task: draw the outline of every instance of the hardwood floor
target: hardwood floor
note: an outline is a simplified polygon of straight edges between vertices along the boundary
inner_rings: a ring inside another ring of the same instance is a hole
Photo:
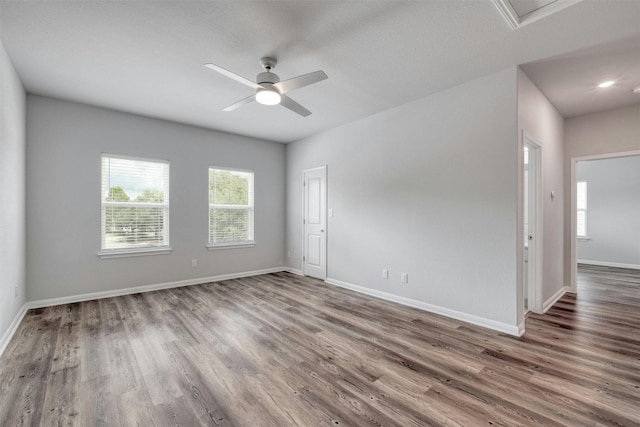
[[[600,425],[640,425],[640,275],[638,271],[589,267],[580,269],[578,295],[565,295],[546,315],[529,315],[525,336],[517,338],[337,288],[317,280],[281,273],[31,310],[25,318],[0,361],[0,425],[74,425],[78,426],[121,425],[321,426],[532,425]]]

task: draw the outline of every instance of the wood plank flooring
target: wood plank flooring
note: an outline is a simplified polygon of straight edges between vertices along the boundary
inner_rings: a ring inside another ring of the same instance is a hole
[[[151,426],[324,426],[530,425],[561,426],[639,426],[640,418],[640,275],[638,271],[592,267],[579,269],[579,294],[567,294],[545,314],[528,316],[525,336],[517,338],[344,290],[313,279],[281,273],[31,310],[26,316],[0,361],[0,425]]]

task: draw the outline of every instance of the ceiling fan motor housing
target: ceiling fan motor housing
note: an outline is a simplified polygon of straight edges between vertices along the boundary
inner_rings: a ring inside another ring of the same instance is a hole
[[[280,80],[278,76],[271,72],[267,71],[261,73],[257,75],[256,82],[261,85],[264,84],[271,84],[278,83]]]
[[[256,83],[262,85],[264,84],[271,85],[280,81],[279,77],[275,74],[270,71],[275,67],[278,61],[274,58],[270,57],[263,57],[260,61],[261,65],[266,71],[261,73],[257,75],[256,79]]]

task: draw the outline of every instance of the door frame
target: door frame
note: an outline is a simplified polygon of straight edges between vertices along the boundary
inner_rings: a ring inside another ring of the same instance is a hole
[[[614,153],[608,153],[588,156],[574,157],[570,158],[570,186],[569,190],[570,198],[570,249],[570,292],[574,293],[578,293],[577,284],[577,201],[576,188],[577,182],[576,173],[577,163],[581,161],[598,160],[623,157],[634,156],[640,155],[640,150]]]
[[[542,177],[543,172],[542,163],[542,155],[543,145],[524,131],[522,133],[521,162],[523,162],[524,145],[530,146],[529,153],[530,159],[533,154],[534,165],[533,172],[529,169],[528,183],[534,186],[534,191],[532,195],[534,200],[533,218],[529,217],[529,234],[534,235],[533,244],[529,243],[528,256],[528,278],[527,283],[528,293],[527,297],[528,301],[528,310],[537,313],[543,313],[542,289],[543,261],[543,209],[542,186],[543,182]],[[524,209],[522,215],[522,223],[524,226]],[[522,266],[524,263],[524,253],[521,260]],[[522,303],[524,307],[524,298],[522,298]],[[519,232],[522,236],[522,227]],[[524,244],[522,244],[522,249],[524,252]],[[524,282],[520,286],[524,288]],[[524,164],[522,171],[524,173]]]
[[[327,278],[328,250],[328,222],[327,218],[328,204],[328,169],[327,165],[306,169],[302,171],[302,239],[302,267],[301,271],[303,276],[307,275],[305,271],[306,267],[306,239],[305,232],[306,226],[305,222],[306,202],[306,196],[305,175],[310,172],[314,172],[319,171],[323,172],[323,177],[325,185],[324,201],[325,213],[325,220],[323,237],[325,241],[324,266],[323,271],[325,279]]]

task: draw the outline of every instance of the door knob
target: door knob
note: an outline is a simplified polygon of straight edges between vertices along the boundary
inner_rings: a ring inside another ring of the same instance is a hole
[[[320,232],[324,233],[325,230],[323,229],[321,229]]]

